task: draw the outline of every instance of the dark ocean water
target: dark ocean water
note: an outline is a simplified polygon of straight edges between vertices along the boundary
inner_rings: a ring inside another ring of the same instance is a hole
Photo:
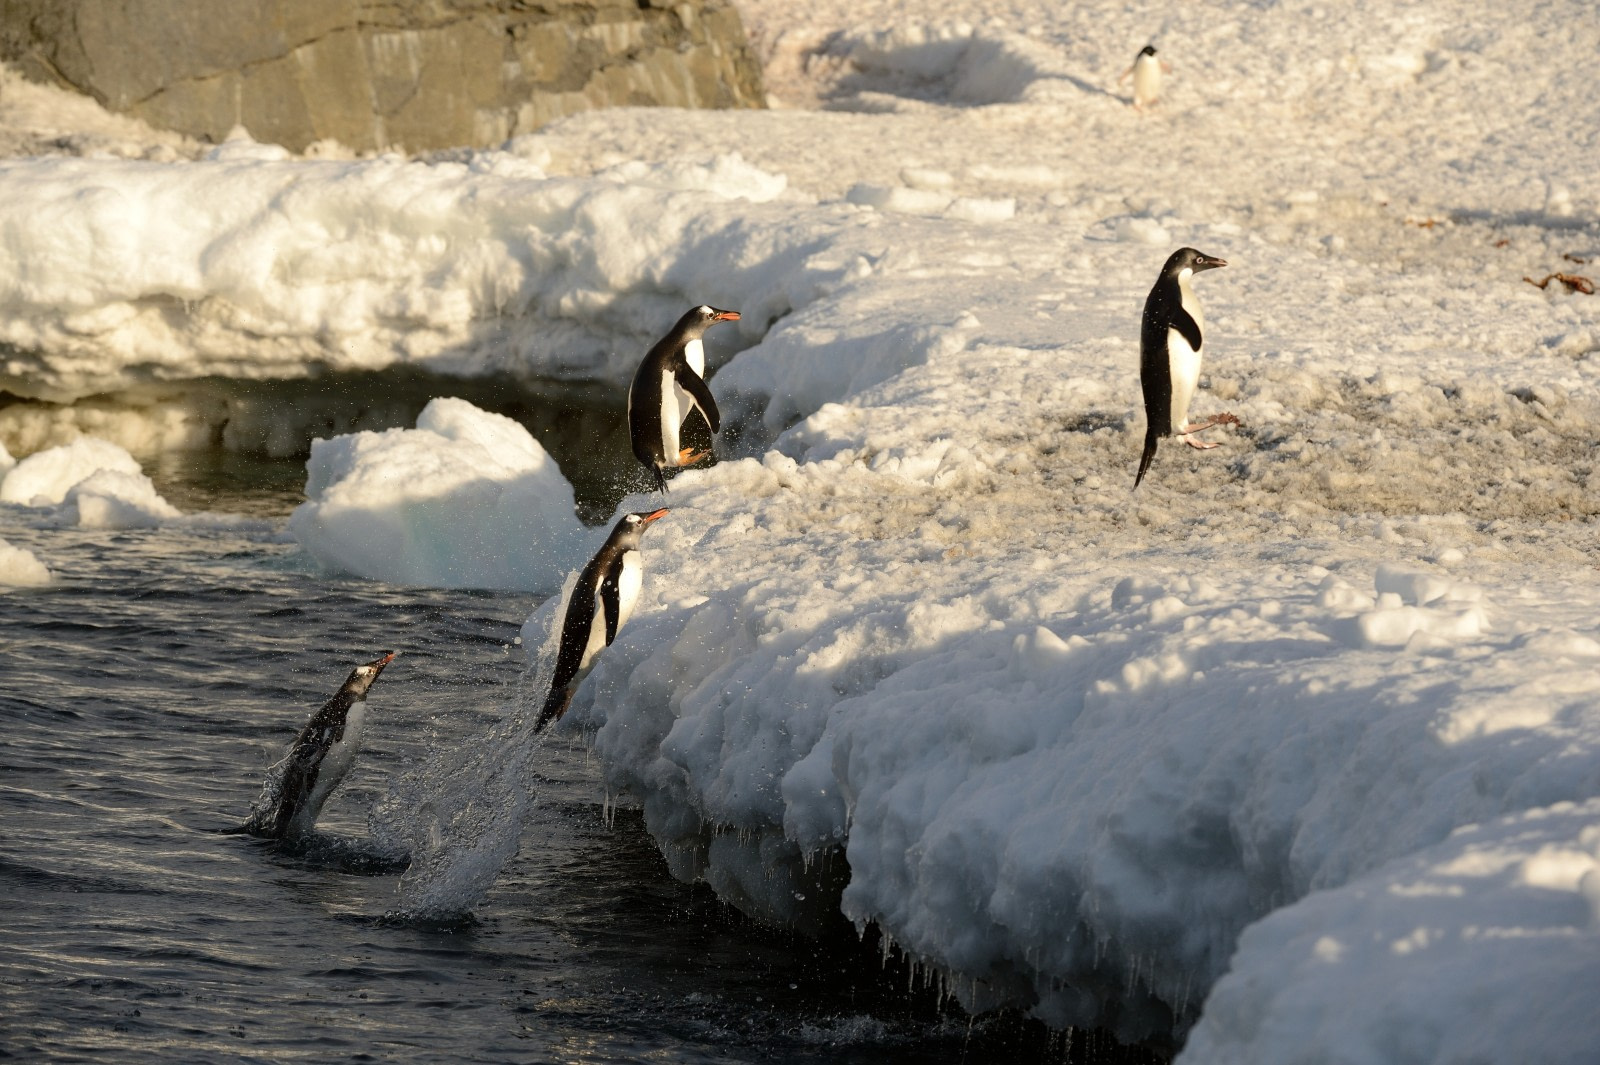
[[[278,531],[298,492],[297,466],[220,460],[158,470],[161,490],[179,506],[254,514],[253,526],[102,532],[37,528],[21,508],[0,508],[0,537],[33,551],[57,576],[48,588],[0,591],[0,893],[0,1059],[66,1062],[411,1061],[918,1062],[1133,1060],[1093,1033],[1066,1038],[1013,1016],[967,1019],[847,929],[819,941],[758,926],[720,904],[704,887],[674,882],[632,810],[607,817],[597,771],[575,738],[555,738],[539,751],[537,794],[515,854],[471,917],[442,925],[393,918],[403,865],[368,839],[368,814],[394,779],[441,747],[477,744],[517,694],[524,656],[512,643],[535,601],[523,594],[412,590],[316,573]],[[223,830],[239,824],[286,744],[355,664],[391,648],[404,652],[372,690],[364,755],[319,822],[320,837],[298,854]]]

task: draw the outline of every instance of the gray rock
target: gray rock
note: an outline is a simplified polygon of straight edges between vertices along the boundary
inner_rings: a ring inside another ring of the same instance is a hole
[[[730,0],[257,0],[0,0],[0,55],[31,79],[86,92],[110,110],[134,115],[155,126],[219,142],[238,124],[256,139],[299,151],[318,140],[333,139],[350,148],[414,150],[495,145],[567,114],[603,106],[764,107],[760,68]]]

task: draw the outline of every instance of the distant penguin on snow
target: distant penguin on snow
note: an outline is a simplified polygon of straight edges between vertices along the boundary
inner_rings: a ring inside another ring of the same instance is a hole
[[[1177,435],[1192,447],[1205,450],[1219,445],[1195,440],[1190,434],[1221,424],[1240,424],[1233,414],[1223,413],[1202,424],[1187,424],[1188,410],[1200,376],[1203,317],[1190,283],[1195,272],[1226,266],[1226,261],[1185,247],[1170,255],[1146,301],[1141,326],[1141,381],[1147,418],[1147,432],[1135,482],[1136,489],[1152,463],[1160,437]]]
[[[397,653],[392,652],[354,669],[336,694],[312,717],[292,746],[281,781],[276,807],[262,819],[265,836],[291,840],[309,835],[326,802],[353,765],[361,743],[368,691]]]
[[[595,556],[585,565],[573,587],[565,610],[552,685],[533,729],[537,732],[563,715],[579,682],[586,676],[599,652],[613,642],[633,611],[642,589],[643,568],[640,547],[642,534],[649,525],[669,513],[666,509],[623,515]]]
[[[1133,81],[1133,104],[1136,109],[1142,111],[1157,101],[1160,96],[1163,72],[1171,72],[1171,68],[1165,61],[1158,59],[1154,45],[1146,45],[1136,57],[1133,63],[1119,78],[1119,85],[1132,75]]]
[[[720,414],[704,378],[704,352],[702,339],[708,327],[720,321],[739,321],[740,313],[700,305],[686,312],[666,335],[649,350],[639,367],[629,389],[627,408],[631,445],[638,460],[654,473],[659,491],[666,492],[665,469],[690,465],[709,455],[680,447],[680,432],[690,407],[700,410],[713,434],[720,429]]]

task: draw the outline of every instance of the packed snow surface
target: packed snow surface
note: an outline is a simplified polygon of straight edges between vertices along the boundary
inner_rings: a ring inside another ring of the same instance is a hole
[[[498,151],[420,159],[297,159],[241,138],[193,162],[55,157],[0,163],[0,327],[6,388],[49,399],[209,374],[276,377],[411,363],[463,374],[508,370],[625,383],[643,349],[689,305],[739,309],[739,353],[710,370],[727,422],[720,464],[673,478],[667,520],[646,541],[641,607],[582,687],[562,727],[586,734],[611,788],[638,801],[672,868],[765,919],[805,924],[836,908],[936,972],[967,1006],[1017,1005],[1058,1026],[1105,1024],[1126,1038],[1189,1036],[1180,1062],[1375,1062],[1592,1061],[1600,1020],[1584,990],[1600,985],[1600,484],[1600,299],[1582,291],[1600,259],[1600,19],[1580,0],[1498,10],[1459,0],[1331,6],[1210,0],[1181,6],[970,0],[925,19],[889,1],[743,4],[779,99],[804,107],[767,113],[616,111],[577,115]],[[319,444],[295,535],[333,565],[391,580],[552,588],[595,546],[578,535],[509,573],[502,502],[533,460],[514,433],[461,404],[439,425]],[[1166,440],[1140,490],[1139,309],[1166,255],[1185,244],[1230,262],[1194,282],[1207,320],[1197,418],[1228,409],[1242,420],[1204,454]],[[422,897],[479,897],[504,837],[494,813],[456,794],[469,845],[436,838]],[[1152,39],[1174,67],[1157,106],[1137,114],[1116,78]],[[572,511],[552,466],[520,514],[558,526]],[[522,766],[509,717],[486,773]],[[553,610],[524,630],[535,660]]]

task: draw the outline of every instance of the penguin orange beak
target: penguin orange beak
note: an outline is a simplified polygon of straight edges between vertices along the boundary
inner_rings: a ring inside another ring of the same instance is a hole
[[[1220,258],[1212,257],[1202,257],[1196,260],[1195,267],[1198,269],[1206,269],[1224,267],[1228,265],[1226,261]]]
[[[666,508],[662,508],[642,516],[642,524],[646,526],[667,515],[670,511]]]
[[[713,316],[713,321],[735,321],[740,320],[741,316],[739,312],[719,310]]]

